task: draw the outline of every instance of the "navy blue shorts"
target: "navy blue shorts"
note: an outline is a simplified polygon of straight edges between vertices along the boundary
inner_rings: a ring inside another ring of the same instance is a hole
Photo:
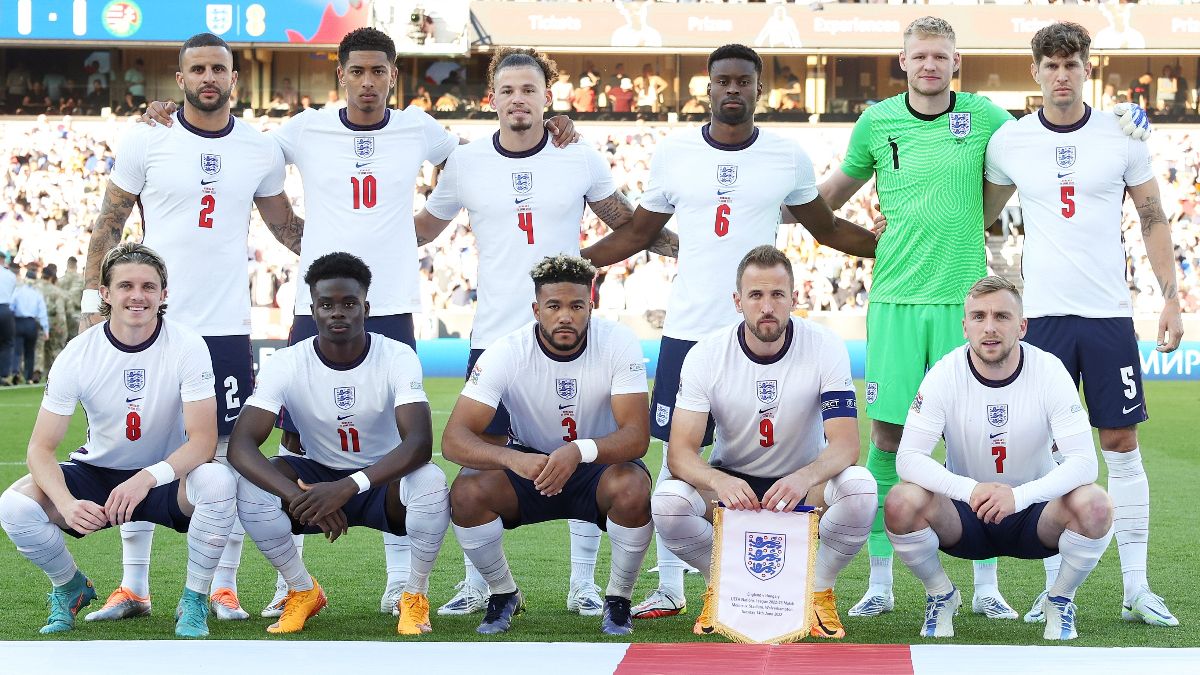
[[[68,490],[76,499],[91,501],[102,506],[106,503],[111,492],[118,486],[140,471],[140,469],[123,470],[100,467],[73,460],[60,463]],[[135,508],[130,520],[156,523],[186,533],[191,519],[183,513],[178,504],[179,479],[168,484],[151,489],[146,496]],[[63,531],[74,537],[79,538],[85,535],[68,528]]]
[[[217,407],[217,427],[219,436],[228,436],[231,432],[243,402],[250,396],[254,388],[253,357],[250,337],[246,335],[230,335],[228,336],[207,336],[203,338],[208,348],[213,365],[214,385]]]
[[[552,497],[543,496],[534,486],[534,482],[506,469],[506,474],[517,495],[520,512],[520,522],[503,522],[506,529],[548,521],[572,519],[595,523],[600,529],[606,531],[607,517],[599,512],[596,496],[598,486],[603,474],[611,465],[603,464],[581,463],[565,484],[561,493]],[[645,471],[650,480],[647,486],[646,499],[650,500],[650,487],[653,483],[653,478],[643,462],[639,459],[632,462]],[[538,451],[525,446],[510,444],[508,448],[527,453],[538,453]]]
[[[351,498],[342,508],[349,526],[363,526],[400,536],[406,535],[406,528],[403,522],[393,523],[388,520],[386,509],[386,489],[396,489],[394,482],[385,486],[372,488]],[[305,483],[332,482],[342,479],[361,469],[332,469],[312,460],[303,457],[285,456],[280,458],[287,463]],[[292,525],[293,534],[316,534],[321,532],[320,527],[303,525],[293,520]]]
[[[781,477],[758,477],[740,473],[720,466],[713,467],[726,474],[745,480],[761,503],[766,493]],[[797,504],[792,504],[793,507],[806,503],[807,496]]]
[[[1043,559],[1058,554],[1057,548],[1049,548],[1043,545],[1037,535],[1037,525],[1047,502],[1038,502],[1019,512],[1013,513],[996,524],[987,524],[978,518],[966,502],[951,500],[957,510],[962,528],[962,538],[954,546],[941,546],[941,550],[947,554],[959,558],[971,560],[983,560],[1001,556],[1028,559]]]
[[[365,322],[366,330],[406,344],[416,351],[416,343],[413,319],[411,314],[398,314],[396,315],[368,316]],[[295,315],[289,334],[288,345],[290,346],[317,335],[317,327],[312,315]],[[286,409],[282,409],[278,426],[288,432],[295,434],[299,433]]]
[[[1132,318],[1087,318],[1075,316],[1048,316],[1029,319],[1025,342],[1052,353],[1062,361],[1078,386],[1081,380],[1091,425],[1096,428],[1113,429],[1132,426],[1148,419],[1142,382],[1141,359]]]
[[[669,442],[670,422],[680,385],[680,375],[684,359],[696,342],[663,336],[661,340],[650,412],[651,436],[665,442]],[[712,443],[714,427],[714,420],[710,413],[701,448]]]
[[[509,413],[501,400],[496,409],[495,415],[487,427],[484,433],[491,435],[511,437],[511,426]],[[472,370],[479,357],[483,354],[485,350],[471,348],[467,365],[465,379],[469,377]]]

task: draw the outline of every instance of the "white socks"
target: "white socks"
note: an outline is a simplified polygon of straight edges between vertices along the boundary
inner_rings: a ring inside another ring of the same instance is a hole
[[[617,596],[630,599],[654,530],[652,521],[640,527],[630,528],[616,524],[609,518],[606,524],[612,550],[609,582],[605,594],[611,596]]]
[[[871,556],[869,561],[870,569],[868,595],[886,595],[891,593],[893,585],[892,557]]]
[[[684,579],[686,568],[685,563],[668,548],[661,536],[656,537],[656,550],[659,579],[658,588],[670,595],[675,599],[681,601],[685,598]],[[670,480],[671,476],[667,462],[667,452],[669,444],[665,440],[662,444],[662,467],[660,471],[656,487],[666,480]]]
[[[444,473],[438,466],[429,463],[401,478],[399,487],[401,502],[406,508],[405,525],[411,550],[411,566],[405,590],[410,593],[428,594],[428,577],[435,562],[450,522],[449,491]]]
[[[199,466],[186,476],[184,481],[187,500],[194,508],[187,533],[188,553],[186,588],[204,595],[208,594],[216,567],[225,548],[236,517],[235,495],[237,482],[233,472],[223,465],[215,463],[207,463]]]
[[[819,521],[819,544],[815,564],[813,588],[816,592],[833,588],[838,573],[847,566],[864,545],[870,532],[878,506],[877,486],[874,478],[865,467],[851,466],[828,481],[824,491],[824,498],[829,507]]]
[[[488,583],[481,574],[464,551],[465,581],[472,586],[479,589],[483,589],[486,594],[488,587]]]
[[[900,559],[924,585],[927,595],[935,596],[947,594],[953,589],[953,585],[944,570],[938,557],[940,539],[931,528],[927,527],[912,533],[906,534],[897,534],[887,531],[889,539],[892,543],[896,557]]]
[[[9,488],[0,495],[0,524],[15,545],[19,553],[45,572],[54,586],[62,586],[71,581],[77,571],[73,558],[66,547],[62,531],[51,523],[46,513],[34,499]]]
[[[150,592],[149,585],[149,569],[153,537],[155,525],[149,522],[128,522],[120,525],[122,548],[123,574],[121,585],[140,597],[148,597]]]
[[[570,582],[572,586],[585,583],[594,584],[595,570],[602,533],[599,527],[593,523],[572,519],[568,521],[570,533],[571,563],[571,577]]]
[[[1118,544],[1118,551],[1121,563],[1125,602],[1129,603],[1142,587],[1148,587],[1147,574],[1147,556],[1150,498],[1148,483],[1139,448],[1126,453],[1104,451],[1102,454],[1108,469],[1108,492],[1114,508],[1113,521],[1113,531]]]
[[[470,559],[474,566],[486,581],[491,595],[515,592],[517,588],[508,565],[503,549],[503,525],[500,517],[492,521],[483,525],[471,527],[454,526],[456,536],[465,553]]]
[[[1060,596],[1073,599],[1076,591],[1099,561],[1106,549],[1112,537],[1112,531],[1097,539],[1091,539],[1081,534],[1065,529],[1058,541],[1061,560],[1061,564],[1057,577],[1048,590],[1050,596]]]
[[[411,568],[411,553],[409,537],[383,532],[383,539],[387,579],[386,586],[391,587],[407,583]]]
[[[1045,589],[1048,591],[1056,579],[1061,565],[1061,556],[1057,554],[1044,559],[1043,563],[1045,571]]]
[[[237,511],[246,531],[269,562],[275,567],[290,589],[303,591],[313,589],[312,579],[305,567],[300,552],[294,541],[290,519],[284,512],[279,498],[263,490],[248,480],[238,480],[237,497]]]
[[[240,564],[244,541],[245,530],[240,521],[235,518],[232,531],[230,533],[216,570],[212,584],[212,592],[225,587],[237,594],[237,575]]]
[[[653,522],[659,538],[671,552],[687,563],[700,570],[707,586],[709,582],[713,537],[713,527],[705,518],[706,508],[701,495],[695,488],[683,481],[671,479],[660,483],[652,497],[651,503]]]

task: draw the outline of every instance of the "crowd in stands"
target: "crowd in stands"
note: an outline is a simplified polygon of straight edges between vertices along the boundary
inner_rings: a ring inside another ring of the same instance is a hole
[[[34,122],[6,122],[0,134],[0,149],[10,157],[0,179],[0,252],[21,266],[55,264],[63,270],[69,256],[85,262],[88,239],[114,159],[114,140],[128,120],[80,121],[45,119]],[[1200,132],[1161,128],[1150,138],[1165,205],[1173,230],[1184,311],[1200,313],[1200,214],[1197,209],[1200,169]],[[802,305],[812,311],[863,312],[870,293],[872,261],[848,257],[817,245],[802,227],[785,224],[779,228],[778,243],[795,262]],[[439,239],[419,250],[424,317],[422,336],[435,337],[438,316],[470,311],[475,300],[477,256],[469,223],[463,212]],[[280,335],[286,328],[296,288],[296,257],[276,242],[255,213],[247,253],[247,271],[255,307],[284,309],[257,313],[277,326],[255,326],[256,335]],[[597,284],[598,306],[604,311],[647,314],[652,323],[662,318],[676,261],[646,253],[608,269]],[[616,184],[636,205],[646,187],[651,157],[668,127],[636,124],[599,126],[580,124],[585,142],[594,144],[609,159]],[[1131,290],[1138,313],[1157,313],[1163,300],[1146,256],[1136,213],[1127,200],[1124,224]],[[848,139],[848,127],[775,126],[775,130],[798,139],[812,158],[819,177],[836,167]],[[1019,208],[1006,214],[1004,234],[988,248],[991,266],[1014,273],[1018,269],[1021,234]],[[869,224],[873,215],[874,193],[868,188],[846,205],[840,213],[853,222]],[[421,208],[434,180],[434,168],[426,166],[416,185],[415,209]],[[604,235],[606,228],[587,211],[581,240],[586,244]],[[467,139],[492,133],[492,125],[463,123],[451,128]],[[286,189],[303,213],[303,194],[298,174],[290,169]],[[136,210],[126,229],[126,237],[140,238],[142,225]],[[267,118],[265,128],[277,122]]]

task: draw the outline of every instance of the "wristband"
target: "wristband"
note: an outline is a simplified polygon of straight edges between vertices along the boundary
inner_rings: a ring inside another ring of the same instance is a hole
[[[175,481],[176,477],[174,469],[165,461],[161,461],[145,468],[146,471],[155,478],[155,487],[160,487]]]
[[[82,294],[81,301],[81,314],[99,313],[101,304],[101,297],[97,289],[85,289]]]
[[[365,473],[361,471],[357,471],[348,477],[355,482],[358,487],[358,494],[365,492],[371,488],[370,480],[366,477]]]
[[[598,449],[595,441],[591,439],[576,439],[575,442],[581,454],[581,462],[586,463],[594,462],[597,458],[598,454]]]

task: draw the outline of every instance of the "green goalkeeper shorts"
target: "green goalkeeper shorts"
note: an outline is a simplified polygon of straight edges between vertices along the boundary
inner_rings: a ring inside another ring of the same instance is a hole
[[[870,419],[900,425],[905,423],[908,410],[928,369],[944,355],[965,343],[962,324],[963,304],[942,305],[898,304],[871,302],[867,309],[866,386],[867,415]]]

